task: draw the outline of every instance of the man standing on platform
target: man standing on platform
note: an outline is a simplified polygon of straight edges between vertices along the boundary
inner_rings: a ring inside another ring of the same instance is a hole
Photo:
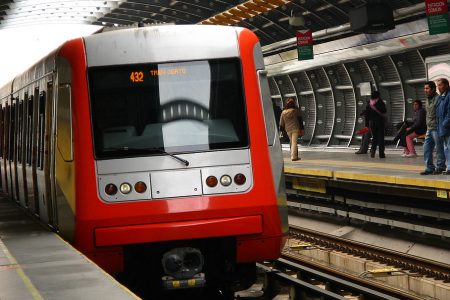
[[[421,175],[440,174],[446,170],[445,161],[443,141],[439,138],[437,130],[436,110],[440,95],[436,91],[436,84],[432,81],[427,81],[424,86],[424,91],[427,98],[425,103],[426,115],[426,121],[427,129],[423,147],[424,155],[425,170],[419,174]],[[436,169],[433,161],[433,151],[436,147]]]
[[[438,136],[441,138],[444,145],[444,150],[445,158],[447,161],[447,170],[441,173],[445,175],[450,175],[450,163],[449,165],[450,157],[450,95],[449,84],[448,80],[444,78],[437,79],[437,87],[440,93],[440,94],[436,109],[437,124],[437,128]]]

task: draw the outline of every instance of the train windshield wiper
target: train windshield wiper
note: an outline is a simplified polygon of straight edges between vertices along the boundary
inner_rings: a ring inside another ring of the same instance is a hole
[[[175,159],[181,162],[186,166],[189,166],[189,161],[188,161],[177,156],[164,150],[160,148],[143,148],[147,150],[158,151],[161,153],[166,154]]]
[[[162,153],[168,155],[176,160],[177,160],[182,163],[186,166],[189,166],[189,161],[186,160],[179,157],[160,148],[141,148],[129,147],[123,146],[125,147],[109,147],[104,149],[104,150],[108,151],[138,151],[153,152],[157,152]]]

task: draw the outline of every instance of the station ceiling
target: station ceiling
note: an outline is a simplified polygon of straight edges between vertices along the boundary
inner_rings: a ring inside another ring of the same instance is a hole
[[[178,24],[212,24],[235,25],[249,28],[257,34],[263,46],[295,37],[296,30],[309,29],[314,32],[343,25],[349,22],[348,11],[363,4],[370,0],[200,0],[123,0],[119,1],[111,0],[104,1],[88,0],[0,0],[0,30],[2,29],[40,24],[87,24],[98,25],[106,27],[133,26],[140,22],[147,24],[173,23]],[[386,2],[395,10],[400,10],[425,2],[421,0],[391,0]],[[289,24],[289,19],[291,15],[300,16],[304,21],[304,25],[294,27]]]

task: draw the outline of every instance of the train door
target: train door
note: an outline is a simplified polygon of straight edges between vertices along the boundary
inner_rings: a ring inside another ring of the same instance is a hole
[[[9,160],[10,167],[11,189],[11,196],[13,200],[19,202],[18,194],[17,177],[17,148],[16,144],[17,138],[17,107],[18,97],[13,97],[12,99],[10,115],[10,128],[9,149],[10,153]]]
[[[3,163],[4,169],[3,167],[4,175],[4,192],[9,194],[10,192],[11,194],[10,181],[11,183],[10,177],[10,173],[9,154],[10,156],[9,148],[10,126],[10,106],[9,101],[6,101],[4,111],[4,145],[4,152],[3,150],[4,156]]]
[[[53,110],[54,95],[53,82],[49,81],[46,87],[46,91],[43,91],[39,94],[37,134],[37,163],[36,174],[42,174],[42,180],[38,180],[40,190],[42,187],[42,193],[39,189],[39,198],[40,218],[54,228],[57,229],[57,217],[55,201],[54,182],[55,178],[54,145],[54,132],[55,126],[53,118],[54,113]]]
[[[25,127],[24,125],[25,103],[29,94],[25,93],[24,97],[19,98],[18,104],[17,123],[17,157],[16,161],[17,179],[17,187],[18,197],[22,206],[24,207],[28,207],[28,203],[26,195],[26,177],[24,159],[24,153],[25,149],[24,144],[24,131]]]
[[[1,106],[0,115],[0,155],[1,159],[0,166],[0,187],[5,193],[5,181],[4,166],[5,156],[4,145],[5,127],[4,129],[5,124],[4,120],[5,116],[5,109],[1,104],[1,100],[0,103],[0,108]]]
[[[39,107],[41,101],[41,97],[44,97],[45,102],[45,91],[40,92],[39,87],[35,87],[34,92],[33,103],[29,103],[29,107],[32,109],[31,113],[29,109],[28,117],[30,129],[30,134],[32,138],[30,139],[29,144],[30,148],[28,153],[30,161],[29,164],[31,167],[31,177],[32,179],[29,185],[29,192],[32,196],[36,215],[40,215],[39,196],[38,189],[37,168],[40,168],[42,164],[41,160],[39,160],[40,156],[39,150],[40,148],[38,142],[43,140],[43,136],[39,141],[40,134],[38,137],[38,134],[40,131],[39,127],[40,123],[38,122],[38,126],[35,126],[36,120],[39,120],[39,112],[40,111],[36,112],[36,107]]]
[[[39,213],[39,206],[37,200],[37,194],[35,193],[35,189],[36,177],[33,170],[35,165],[35,139],[36,131],[34,111],[36,95],[36,89],[33,89],[33,94],[26,98],[24,117],[24,126],[25,124],[24,133],[24,154],[25,182],[25,194],[28,201],[28,206],[30,211],[36,215],[40,214]]]

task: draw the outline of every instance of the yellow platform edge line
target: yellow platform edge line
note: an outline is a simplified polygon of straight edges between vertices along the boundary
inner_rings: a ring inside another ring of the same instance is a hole
[[[338,171],[314,169],[300,169],[289,167],[285,167],[284,170],[287,175],[298,175],[317,176],[338,179],[355,180],[355,181],[383,183],[417,187],[425,187],[430,188],[445,189],[450,190],[450,181],[438,180],[433,180],[421,178],[407,178],[403,177],[377,174],[371,174],[361,173],[342,171]]]
[[[333,176],[333,172],[332,170],[314,169],[309,169],[301,168],[303,169],[288,167],[285,166],[284,169],[285,174],[292,175],[304,175],[315,176],[332,178]]]
[[[377,174],[373,174],[357,173],[351,172],[335,171],[334,174],[334,178],[337,179],[344,179],[361,181],[374,182],[383,183],[396,184],[396,177],[394,176],[381,175]]]
[[[348,161],[342,161],[322,159],[313,159],[311,160],[306,160],[301,162],[302,166],[307,165],[317,165],[341,167],[356,167],[356,168],[360,167],[365,168],[380,169],[393,170],[391,169],[397,170],[419,172],[423,170],[423,166],[410,165],[402,164],[389,163],[373,162]],[[289,162],[287,159],[285,162]]]
[[[405,185],[421,187],[437,188],[442,189],[450,189],[450,183],[449,181],[439,180],[433,180],[418,178],[411,178],[397,177],[395,182],[399,185]]]

